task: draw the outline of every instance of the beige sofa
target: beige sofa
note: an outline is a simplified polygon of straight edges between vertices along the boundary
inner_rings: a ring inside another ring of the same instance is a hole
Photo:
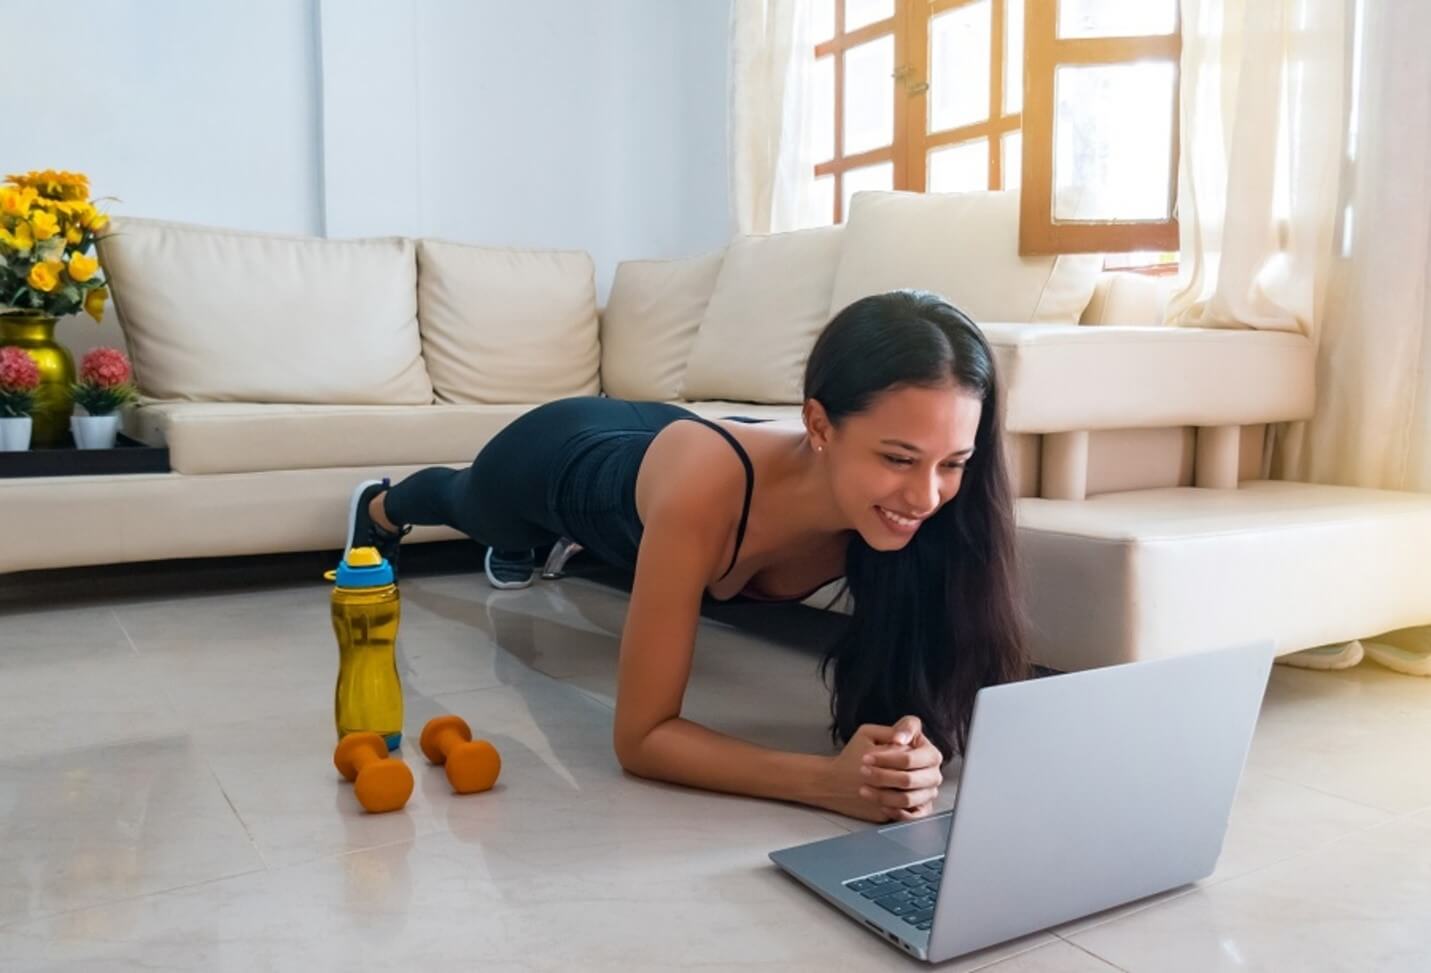
[[[684,260],[627,262],[618,268],[606,308],[598,315],[591,260],[585,254],[492,249],[426,240],[325,241],[244,233],[141,220],[120,220],[101,251],[146,400],[126,417],[130,433],[170,448],[171,474],[0,481],[0,509],[10,511],[0,572],[141,560],[323,549],[339,546],[350,486],[377,473],[398,478],[429,464],[463,464],[508,421],[539,402],[583,393],[680,402],[702,414],[796,417],[802,361],[830,313],[861,295],[912,285],[945,293],[981,321],[998,355],[1006,391],[1005,430],[1019,498],[1020,536],[1037,659],[1064,670],[1171,654],[1266,637],[1283,653],[1431,622],[1431,596],[1416,584],[1418,561],[1431,546],[1431,497],[1268,481],[1262,452],[1266,424],[1310,417],[1314,401],[1312,347],[1300,335],[1160,327],[1166,280],[1100,272],[1096,258],[1018,258],[1016,198],[998,193],[934,196],[860,193],[845,226],[737,240],[721,252]],[[457,535],[429,527],[413,532],[413,543]]]

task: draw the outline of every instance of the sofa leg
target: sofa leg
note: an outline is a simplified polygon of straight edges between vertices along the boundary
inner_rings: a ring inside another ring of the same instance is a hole
[[[547,558],[541,573],[542,578],[548,580],[559,579],[564,576],[564,567],[571,558],[583,550],[582,546],[570,538],[563,537],[556,542]]]
[[[1236,489],[1239,481],[1239,467],[1241,427],[1234,425],[1198,428],[1196,433],[1194,474],[1195,486],[1201,488],[1224,489]]]
[[[1047,499],[1068,500],[1083,500],[1087,497],[1089,433],[1086,429],[1066,432],[1046,434],[1042,437],[1040,467],[1040,496]]]

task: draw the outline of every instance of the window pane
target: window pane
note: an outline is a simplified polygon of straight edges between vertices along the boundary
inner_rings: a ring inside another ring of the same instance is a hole
[[[1058,35],[1065,38],[1164,35],[1173,33],[1177,26],[1177,0],[1060,0],[1058,7]]]
[[[812,30],[815,43],[819,44],[833,38],[835,34],[835,6],[836,0],[814,0],[810,15],[812,20]]]
[[[844,28],[847,33],[867,25],[894,16],[894,0],[845,0],[845,19]]]
[[[874,41],[849,49],[845,55],[844,116],[844,138],[843,153],[847,156],[889,145],[893,142],[894,62],[894,37],[887,35]]]
[[[988,139],[978,139],[938,148],[928,153],[927,192],[957,192],[980,191],[988,189]]]
[[[818,59],[812,77],[813,88],[812,151],[817,163],[831,160],[835,154],[835,56]]]
[[[1164,219],[1168,217],[1171,136],[1175,67],[1170,61],[1118,65],[1057,67],[1055,82],[1054,217],[1059,220],[1133,220]]]
[[[932,17],[930,23],[930,66],[929,131],[934,132],[982,121],[988,117],[991,46],[991,0],[977,0]]]
[[[874,165],[848,171],[843,176],[843,213],[848,219],[851,197],[857,192],[869,190],[891,190],[893,186],[893,162],[885,162]]]
[[[1019,188],[1021,184],[1022,149],[1021,131],[1006,133],[1002,138],[1002,189],[1011,190]]]
[[[1004,71],[1004,112],[1008,114],[1019,113],[1022,108],[1024,36],[1024,0],[1006,0],[1005,54]]]

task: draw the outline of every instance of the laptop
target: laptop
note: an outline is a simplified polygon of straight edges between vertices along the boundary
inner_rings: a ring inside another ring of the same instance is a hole
[[[771,853],[774,863],[876,935],[916,958],[939,962],[1204,878],[1215,868],[1275,654],[1271,641],[1199,654],[1120,665],[985,688],[977,696],[953,810],[918,821],[876,827]]]

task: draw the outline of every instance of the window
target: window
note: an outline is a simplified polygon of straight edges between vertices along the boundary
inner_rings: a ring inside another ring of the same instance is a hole
[[[816,184],[821,210],[841,222],[854,192],[869,188],[948,192],[990,189],[1022,190],[1021,249],[1027,253],[1176,249],[1177,228],[1171,211],[1176,159],[1178,0],[815,0]]]
[[[908,3],[909,37],[909,85],[911,123],[905,135],[909,164],[907,188],[933,192],[953,192],[1017,187],[1020,183],[1022,86],[1023,82],[1022,32],[1023,0],[914,0]]]
[[[902,157],[896,157],[896,134],[905,127],[903,116],[906,99],[896,95],[896,65],[903,46],[897,34],[896,0],[815,0],[816,69],[814,74],[816,119],[815,154],[819,161],[815,173],[816,192],[822,211],[831,213],[834,222],[842,221],[854,191],[903,188]]]
[[[1025,180],[1021,200],[1020,248],[1023,253],[1120,252],[1135,250],[1176,250],[1179,235],[1173,212],[1176,184],[1179,33],[1177,0],[1026,0],[1028,65],[1025,116]]]

